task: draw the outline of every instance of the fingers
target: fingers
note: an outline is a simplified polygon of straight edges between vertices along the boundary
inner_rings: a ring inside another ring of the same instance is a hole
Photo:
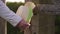
[[[20,28],[21,30],[21,32],[28,29],[30,25],[29,24],[25,24]]]
[[[18,28],[21,29],[21,32],[27,29],[28,27],[29,29],[30,24],[25,21],[26,20],[20,20],[22,21],[18,24]]]

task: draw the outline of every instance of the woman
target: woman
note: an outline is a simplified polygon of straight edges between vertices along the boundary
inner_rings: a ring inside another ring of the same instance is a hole
[[[25,22],[27,21],[23,21],[25,20],[21,17],[17,15],[12,11],[0,0],[0,17],[1,17],[7,21],[11,23],[9,24],[11,24],[15,27],[22,29],[20,30],[25,30],[26,28],[30,26],[30,25]]]

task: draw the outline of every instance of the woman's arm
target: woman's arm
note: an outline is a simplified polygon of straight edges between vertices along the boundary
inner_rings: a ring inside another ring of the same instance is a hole
[[[17,15],[12,11],[0,0],[0,17],[4,18],[4,19],[10,23],[15,27],[21,28],[23,30],[25,29],[30,25],[26,23],[21,17]]]
[[[4,18],[6,20],[12,24],[14,26],[16,26],[19,22],[20,21],[23,19],[21,17],[17,15],[12,11],[0,0],[0,17]]]

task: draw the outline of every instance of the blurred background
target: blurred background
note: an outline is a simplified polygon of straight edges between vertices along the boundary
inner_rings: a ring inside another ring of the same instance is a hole
[[[17,10],[19,6],[24,5],[25,4],[25,0],[6,0],[6,4],[10,9],[16,13]],[[7,23],[7,34],[24,34],[24,32],[20,32],[20,30],[16,28],[15,28],[9,23]],[[60,34],[60,15],[56,15],[55,24],[55,34]],[[47,0],[44,0],[39,3],[43,3],[41,2],[45,3],[50,3],[50,0],[47,2]],[[39,14],[38,12],[37,14]],[[35,0],[35,2],[36,2],[36,1]],[[37,18],[37,17],[36,16],[36,18]]]

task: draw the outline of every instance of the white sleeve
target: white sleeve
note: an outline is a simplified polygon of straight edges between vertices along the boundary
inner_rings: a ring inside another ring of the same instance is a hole
[[[21,17],[17,15],[12,11],[0,0],[0,17],[4,18],[5,20],[9,22],[15,27],[22,19]]]

